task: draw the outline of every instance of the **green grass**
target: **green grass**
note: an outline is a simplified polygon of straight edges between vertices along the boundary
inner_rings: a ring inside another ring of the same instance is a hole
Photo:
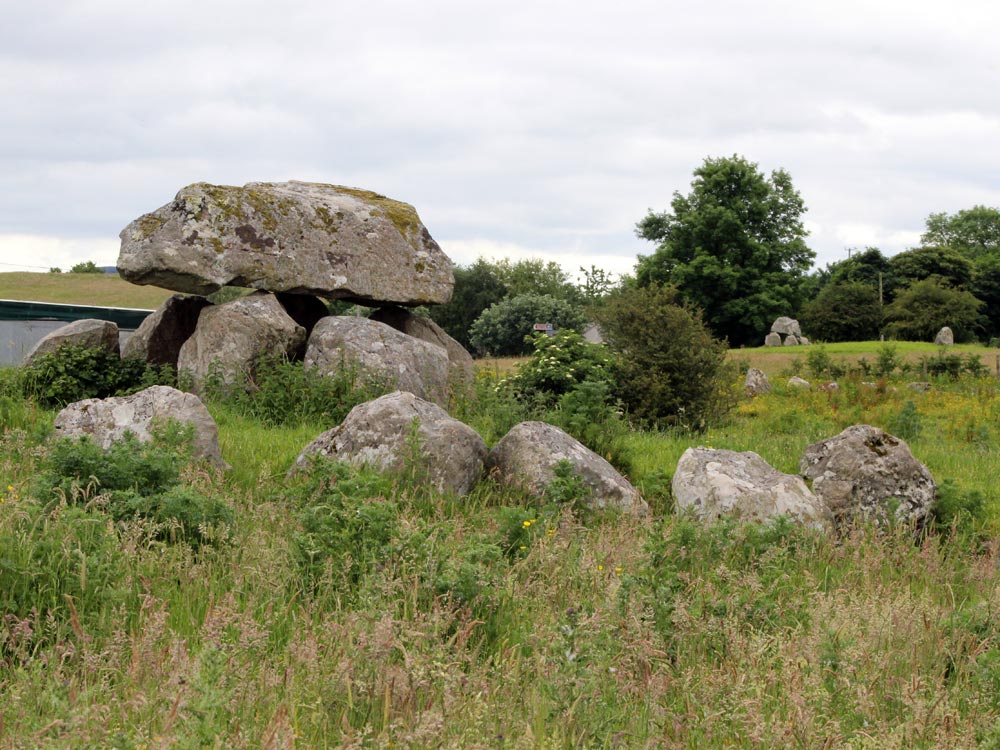
[[[64,273],[60,274],[44,273],[14,272],[0,274],[0,299],[76,304],[143,309],[156,309],[174,292],[151,286],[139,286],[123,280],[116,275],[89,273]]]
[[[1000,570],[997,563],[1000,394],[995,380],[942,382],[929,394],[845,381],[838,393],[784,391],[742,402],[728,421],[704,434],[635,432],[628,436],[634,479],[651,495],[653,514],[642,520],[580,515],[569,508],[541,507],[486,482],[467,499],[441,497],[404,486],[346,474],[286,479],[285,472],[301,448],[330,424],[264,428],[224,406],[212,403],[228,474],[193,465],[181,474],[186,485],[226,502],[236,521],[225,537],[196,548],[163,540],[145,521],[110,522],[96,493],[85,506],[44,505],[31,488],[47,453],[42,438],[53,414],[7,396],[0,414],[0,596],[36,596],[46,610],[9,609],[0,627],[0,748],[442,748],[991,748],[1000,746]],[[914,431],[911,447],[939,479],[985,495],[986,508],[977,534],[930,536],[918,545],[904,528],[882,535],[864,527],[837,541],[784,526],[695,525],[670,513],[669,481],[681,452],[693,445],[756,451],[781,470],[793,472],[806,445],[860,421]],[[315,526],[304,536],[306,519],[335,519],[338,526]],[[306,568],[304,552],[321,551]]]

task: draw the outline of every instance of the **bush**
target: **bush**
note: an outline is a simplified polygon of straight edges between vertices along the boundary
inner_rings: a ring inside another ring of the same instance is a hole
[[[616,394],[633,417],[660,426],[676,425],[701,430],[722,416],[735,403],[732,388],[735,376],[733,368],[726,363],[726,344],[712,337],[697,311],[677,304],[677,293],[671,286],[622,289],[609,296],[596,315],[607,345],[616,356],[615,368]]]
[[[948,325],[953,331],[956,342],[965,342],[973,340],[977,332],[981,330],[983,319],[979,312],[984,304],[969,292],[951,288],[938,278],[930,278],[915,283],[900,293],[885,310],[886,334],[898,339],[917,341],[931,341],[943,325]]]
[[[73,265],[70,270],[70,273],[93,273],[100,274],[104,271],[92,261],[86,261]]]
[[[859,281],[826,285],[815,299],[805,305],[801,315],[803,326],[814,339],[830,342],[851,341],[867,341],[877,338],[881,324],[882,310],[877,290],[868,284]]]
[[[532,348],[530,338],[535,323],[551,323],[556,330],[569,329],[580,333],[587,322],[579,308],[564,300],[548,295],[525,294],[502,300],[483,311],[470,328],[470,343],[478,352],[498,356],[517,356],[528,354]]]
[[[553,336],[537,335],[532,339],[533,352],[529,360],[519,365],[514,376],[508,379],[507,384],[519,393],[521,398],[553,407],[562,396],[586,381],[612,385],[612,359],[606,347],[588,342],[578,333],[571,331],[559,331]]]
[[[325,375],[305,369],[302,362],[294,362],[281,357],[265,357],[257,361],[252,369],[253,374],[228,385],[216,376],[207,378],[203,389],[206,400],[225,403],[244,416],[270,426],[315,422],[334,424],[341,422],[350,410],[355,406],[383,395],[392,390],[376,380],[363,378],[359,368],[344,364],[335,374]]]
[[[180,470],[190,457],[191,427],[171,422],[153,429],[152,441],[142,443],[131,432],[105,450],[88,437],[57,440],[42,461],[42,470],[34,483],[34,493],[43,500],[54,498],[71,505],[92,505],[106,511],[116,522],[137,518],[149,520],[156,526],[155,537],[172,541],[184,540],[196,546],[216,538],[216,530],[233,524],[233,514],[226,504],[180,484]]]
[[[155,384],[176,385],[176,376],[172,367],[154,367],[137,358],[121,359],[117,354],[71,344],[64,344],[55,351],[41,356],[20,370],[20,378],[23,395],[34,399],[41,405],[48,407],[61,407],[69,403],[89,398],[103,398],[130,393]]]

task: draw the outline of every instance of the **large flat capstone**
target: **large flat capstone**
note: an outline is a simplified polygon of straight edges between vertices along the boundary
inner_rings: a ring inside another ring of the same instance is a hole
[[[365,190],[329,185],[294,181],[282,183],[249,183],[241,188],[198,183],[180,189],[174,201],[133,221],[120,234],[122,242],[117,266],[121,276],[132,283],[154,285],[185,293],[208,294],[228,285],[352,300],[363,303],[437,304],[449,301],[454,283],[451,262],[430,235],[412,206]]]

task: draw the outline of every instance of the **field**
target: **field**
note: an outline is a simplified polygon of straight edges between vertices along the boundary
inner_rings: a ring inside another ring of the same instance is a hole
[[[125,281],[116,275],[89,273],[65,273],[59,274],[15,272],[0,274],[0,299],[76,304],[143,309],[155,309],[174,292],[151,286],[139,286]]]
[[[0,746],[7,748],[746,748],[1000,748],[1000,639],[995,622],[1000,589],[995,540],[1000,530],[997,435],[1000,400],[995,379],[942,380],[930,393],[913,392],[895,380],[871,388],[849,379],[837,393],[785,391],[741,402],[727,421],[706,434],[633,432],[626,437],[634,481],[644,489],[654,512],[643,520],[586,513],[564,495],[559,502],[539,502],[487,482],[467,498],[440,497],[401,480],[320,471],[292,480],[284,474],[301,447],[330,424],[306,419],[268,428],[225,402],[211,402],[229,472],[193,465],[182,470],[174,516],[117,515],[117,496],[85,480],[74,490],[44,441],[54,413],[10,394],[1,399],[0,597],[6,614],[0,636]],[[672,512],[668,482],[681,452],[692,445],[755,450],[782,471],[794,471],[804,446],[859,421],[905,432],[915,453],[947,489],[949,514],[917,544],[905,527],[882,533],[863,527],[842,540],[826,539],[786,526],[721,525],[704,530]],[[500,397],[488,372],[480,378],[480,399],[455,409],[492,440],[523,414]],[[149,458],[124,451],[125,475],[147,476]],[[224,521],[191,523],[200,509],[221,507]]]

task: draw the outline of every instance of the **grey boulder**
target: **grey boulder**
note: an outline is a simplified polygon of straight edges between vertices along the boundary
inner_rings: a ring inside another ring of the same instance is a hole
[[[442,347],[446,350],[450,366],[452,381],[456,383],[471,383],[474,378],[474,362],[472,356],[461,344],[442,329],[431,318],[415,315],[401,307],[394,306],[377,309],[369,318],[383,323],[405,334]]]
[[[445,407],[448,401],[449,358],[444,348],[405,334],[383,323],[362,317],[330,316],[318,321],[308,341],[303,367],[325,375],[334,375],[345,367],[358,369],[365,378],[382,382],[392,388],[411,393]]]
[[[233,383],[244,377],[253,376],[255,361],[266,356],[293,357],[305,341],[305,330],[289,316],[273,294],[257,293],[227,303],[206,308],[201,313],[195,331],[181,347],[178,358],[178,371],[191,377],[194,389],[199,391],[208,375],[218,376],[223,383]]]
[[[809,489],[800,477],[779,472],[755,453],[697,447],[686,450],[680,459],[672,480],[672,490],[678,509],[692,512],[700,521],[709,522],[724,518],[746,521],[765,522],[782,515],[799,524],[825,532],[833,531],[833,519],[829,510]]]
[[[138,328],[122,346],[122,358],[138,358],[155,365],[170,365],[176,367],[181,347],[195,331],[200,314],[204,308],[211,306],[210,302],[203,297],[182,295],[172,295],[154,312],[145,318]]]
[[[426,482],[439,491],[462,495],[468,493],[480,479],[487,450],[486,444],[475,430],[449,416],[443,409],[408,392],[397,391],[355,407],[339,426],[322,434],[303,449],[292,468],[293,474],[307,466],[312,456],[322,456],[397,474],[412,471],[413,476]]]
[[[952,330],[950,327],[946,326],[941,328],[935,337],[934,342],[935,344],[943,346],[950,346],[954,345],[954,335]]]
[[[876,427],[868,425],[853,425],[838,435],[809,446],[800,462],[800,474],[812,482],[812,491],[832,512],[838,529],[847,527],[856,520],[871,520],[883,525],[889,521],[890,513],[898,520],[921,525],[936,499],[936,484],[928,469],[913,456],[905,442]]]
[[[119,328],[114,322],[95,319],[83,319],[72,322],[53,331],[42,338],[25,356],[23,364],[30,365],[41,356],[55,352],[59,347],[65,344],[103,351],[115,355],[119,355]]]
[[[811,390],[811,384],[803,378],[796,376],[792,376],[789,380],[786,387],[790,390],[794,389]]]
[[[557,427],[543,422],[529,421],[517,424],[493,447],[486,460],[487,470],[495,474],[502,482],[515,486],[532,495],[542,497],[553,480],[557,479],[556,466],[567,460],[573,473],[582,483],[585,493],[581,500],[585,506],[594,509],[612,509],[643,516],[648,510],[647,504],[633,486],[603,458]]]
[[[771,332],[777,333],[785,336],[792,335],[798,337],[802,334],[799,322],[789,317],[782,316],[776,319],[772,325]]]
[[[292,181],[281,183],[250,183],[242,187],[197,183],[181,189],[170,203],[131,222],[120,234],[122,243],[117,265],[122,278],[137,284],[150,284],[182,292],[207,294],[229,285],[346,299],[416,305],[448,302],[454,283],[451,262],[426,230],[412,206],[368,191],[331,185]]]
[[[755,368],[749,368],[745,380],[744,389],[748,396],[755,396],[765,394],[771,392],[771,386],[766,375],[762,370]]]
[[[156,425],[171,419],[193,426],[192,455],[225,467],[219,446],[217,426],[205,406],[197,396],[166,386],[153,386],[129,396],[100,399],[88,399],[70,404],[57,414],[54,425],[56,435],[67,437],[89,436],[105,450],[115,441],[121,440],[127,432],[133,432],[140,441],[149,442]]]
[[[764,342],[764,347],[777,347],[782,345],[782,340],[780,334],[772,332],[766,335]]]

